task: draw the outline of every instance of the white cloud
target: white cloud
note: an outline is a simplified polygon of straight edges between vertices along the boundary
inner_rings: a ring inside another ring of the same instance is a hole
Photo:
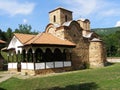
[[[21,3],[16,0],[0,0],[0,12],[3,14],[8,14],[12,16],[14,16],[18,14],[26,15],[30,14],[33,10],[35,6],[35,4],[33,3],[25,2]]]
[[[26,24],[27,24],[28,20],[27,19],[23,19],[23,23]]]
[[[77,16],[77,17],[82,15],[83,16],[84,15],[85,16],[89,14],[95,9],[96,5],[96,0],[71,0],[73,1],[67,0],[60,0],[65,4],[67,4],[68,8],[73,11],[74,11],[74,15]]]
[[[65,7],[68,8],[74,12],[75,18],[79,18],[81,16],[86,16],[84,17],[91,15],[91,16],[104,17],[120,15],[120,11],[119,13],[120,10],[119,3],[114,2],[110,2],[106,0],[60,0],[60,3],[61,1],[64,5],[65,3]]]
[[[120,21],[117,21],[115,26],[118,27],[120,27]]]

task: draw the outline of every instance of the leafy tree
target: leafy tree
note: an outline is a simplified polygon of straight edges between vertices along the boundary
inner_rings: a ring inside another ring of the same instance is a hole
[[[6,33],[0,29],[0,39],[6,41],[7,40],[6,35]]]
[[[98,30],[97,32],[101,37],[103,41],[104,41],[106,48],[107,51],[107,55],[108,57],[111,57],[111,56],[114,57],[114,56],[120,56],[120,28],[108,28],[108,29],[105,29],[105,31],[103,30],[102,31],[99,31],[99,33],[98,33]],[[115,31],[114,29],[116,29]],[[111,33],[111,31],[113,32]],[[112,30],[113,30],[113,31]],[[110,32],[110,33],[109,32]]]
[[[31,25],[26,25],[28,24],[22,25],[24,24],[19,24],[19,26],[16,30],[15,28],[15,31],[13,32],[18,33],[31,34],[38,34],[38,32],[35,32],[35,29],[33,32],[31,31],[32,29]]]
[[[7,41],[8,43],[10,41],[13,35],[12,29],[10,28],[8,28],[6,33]]]

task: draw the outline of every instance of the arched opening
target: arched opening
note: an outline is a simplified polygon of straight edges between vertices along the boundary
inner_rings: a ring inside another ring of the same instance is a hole
[[[66,61],[66,49],[64,49],[63,54],[63,61]]]
[[[32,49],[31,48],[28,50],[27,57],[28,62],[33,62],[33,58]]]
[[[62,61],[63,59],[63,55],[60,50],[61,49],[56,48],[54,51],[54,61]]]
[[[53,55],[52,51],[48,48],[47,47],[45,54],[45,56],[44,57],[46,62],[51,62],[53,59]]]
[[[34,61],[38,63],[43,61],[43,52],[39,47],[37,50],[36,48],[35,55],[35,60],[37,61]]]
[[[56,16],[54,14],[53,19],[55,23],[56,21]]]

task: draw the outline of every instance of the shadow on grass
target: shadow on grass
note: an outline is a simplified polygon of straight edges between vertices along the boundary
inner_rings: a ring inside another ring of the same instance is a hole
[[[107,62],[106,61],[105,66],[110,66],[115,64],[116,63]]]
[[[5,89],[0,87],[0,90],[7,90]]]
[[[50,88],[38,89],[34,89],[37,90],[95,90],[99,87],[98,86],[96,83],[92,82],[90,83],[86,83],[75,85],[71,85],[64,87],[54,87]]]

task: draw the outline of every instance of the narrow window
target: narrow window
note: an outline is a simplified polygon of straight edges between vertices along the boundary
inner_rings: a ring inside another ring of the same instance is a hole
[[[67,22],[67,15],[65,15],[65,22]]]
[[[56,22],[56,16],[54,14],[54,22]]]

